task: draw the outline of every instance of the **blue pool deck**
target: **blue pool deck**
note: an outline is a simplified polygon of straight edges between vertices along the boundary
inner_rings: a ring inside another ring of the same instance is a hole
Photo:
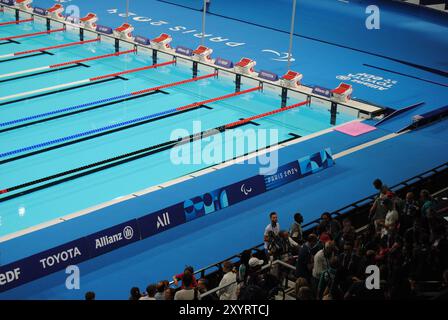
[[[336,159],[336,165],[320,173],[305,178],[213,214],[80,264],[82,290],[69,291],[64,286],[66,274],[62,271],[1,294],[2,299],[26,298],[31,299],[80,299],[87,290],[94,290],[99,299],[126,299],[130,287],[137,286],[144,288],[149,283],[162,279],[168,279],[187,264],[199,268],[223,259],[260,242],[268,213],[274,210],[279,213],[281,226],[287,229],[292,221],[292,212],[301,211],[307,222],[315,219],[324,211],[332,211],[373,193],[371,181],[378,177],[392,185],[446,162],[448,158],[448,121],[444,120],[428,127],[393,137]],[[334,87],[341,81],[337,77],[366,73],[393,81],[393,86],[387,90],[379,91],[353,81],[355,96],[394,109],[400,109],[415,103],[424,102],[421,106],[386,122],[376,130],[358,137],[352,137],[332,131],[311,139],[280,149],[279,154],[280,163],[286,163],[330,146],[335,155],[351,148],[389,135],[410,124],[413,116],[448,105],[448,60],[441,51],[448,48],[447,22],[439,17],[439,13],[416,12],[416,8],[398,11],[399,7],[379,1],[385,13],[383,20],[384,27],[374,46],[362,37],[362,31],[354,30],[351,38],[339,38],[323,27],[320,31],[307,17],[323,14],[322,10],[340,12],[344,5],[344,14],[359,22],[364,13],[358,3],[349,4],[327,1],[318,2],[301,1],[302,9],[307,8],[303,24],[309,27],[296,32],[312,34],[313,39],[296,36],[294,50],[296,59],[292,68],[303,72],[305,84]],[[281,31],[286,25],[276,25],[269,29],[253,25],[239,19],[230,19],[222,17],[232,13],[218,7],[220,14],[207,16],[210,33],[216,33],[238,42],[247,42],[244,46],[230,47],[220,43],[211,46],[215,49],[214,55],[237,60],[242,56],[254,57],[258,63],[257,67],[280,73],[284,72],[287,64],[267,58],[263,49],[285,52],[288,35]],[[65,242],[89,232],[121,222],[134,216],[130,209],[117,204],[112,215],[96,224],[83,217],[72,221],[70,232],[60,234],[55,240],[50,227],[40,235],[49,234],[46,243],[35,243],[31,234],[0,245],[0,261],[2,265]],[[147,199],[147,210],[161,208],[190,197],[196,196],[199,190],[216,188],[254,175],[257,171],[257,166],[235,165],[153,193]],[[142,16],[151,11],[151,17],[171,22],[161,26],[135,22],[136,33],[153,37],[176,25],[187,25],[192,29],[200,30],[200,12],[159,1],[135,1],[131,10]],[[100,15],[101,23],[116,26],[124,20],[107,9],[123,10],[119,0],[85,5],[82,1],[72,1],[86,11],[94,11]],[[406,21],[418,14],[429,15],[428,21],[399,31],[394,25],[407,26]],[[195,47],[200,40],[188,34],[178,34],[171,32],[179,44]],[[403,35],[403,46],[400,51],[387,50],[394,41],[394,31]],[[421,35],[421,46],[409,44],[416,34]],[[253,12],[253,18],[265,14],[258,9]],[[41,0],[38,5],[49,6],[53,2]],[[410,62],[405,64],[396,60]]]

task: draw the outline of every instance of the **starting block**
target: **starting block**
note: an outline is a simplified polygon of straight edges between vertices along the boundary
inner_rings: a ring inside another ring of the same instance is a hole
[[[16,5],[21,9],[27,11],[32,11],[33,9],[31,5],[33,1],[34,0],[16,0]]]
[[[65,18],[63,14],[64,10],[64,7],[60,4],[55,4],[55,5],[47,10],[49,16],[55,19],[62,20],[66,19]]]
[[[255,73],[254,68],[257,62],[248,58],[243,58],[234,66],[235,72],[243,74],[252,75]]]
[[[342,102],[346,102],[351,99],[351,95],[353,91],[353,89],[351,85],[343,83],[342,83],[335,89],[331,90],[332,98],[337,101]]]
[[[171,49],[170,44],[172,40],[172,38],[170,35],[163,33],[156,38],[152,40],[151,39],[151,44],[157,49]]]
[[[133,39],[132,34],[133,30],[134,32],[134,27],[126,22],[119,27],[114,30],[114,35],[119,38],[122,39],[131,41]]]
[[[281,81],[282,86],[292,88],[297,88],[301,85],[301,81],[303,77],[303,76],[301,73],[289,70],[282,78]]]
[[[96,14],[92,13],[88,13],[86,16],[80,19],[80,22],[83,27],[87,29],[96,30],[97,25],[96,23],[98,20],[98,18]]]
[[[213,49],[200,45],[197,49],[193,51],[193,58],[194,58],[199,61],[208,63],[212,63],[211,54],[213,53]]]

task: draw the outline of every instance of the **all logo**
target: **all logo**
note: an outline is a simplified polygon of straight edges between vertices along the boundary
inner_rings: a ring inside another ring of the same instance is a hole
[[[157,221],[157,229],[168,226],[171,222],[170,221],[169,213],[167,212],[165,213],[164,213],[160,216],[158,216]]]

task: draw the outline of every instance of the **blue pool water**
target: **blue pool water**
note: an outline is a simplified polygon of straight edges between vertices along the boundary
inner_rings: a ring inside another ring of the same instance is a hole
[[[266,90],[262,92],[254,92],[209,104],[207,108],[197,109],[96,138],[5,163],[1,162],[15,156],[0,156],[0,189],[4,189],[122,154],[170,140],[174,130],[183,129],[193,134],[193,121],[201,121],[202,131],[279,108],[281,99],[276,94]],[[209,166],[207,163],[177,165],[170,161],[171,150],[167,150],[105,170],[9,200],[1,202],[5,195],[0,196],[0,236],[6,235],[171,180]],[[89,111],[0,133],[0,154],[148,115],[234,92],[234,83],[230,80],[220,77],[202,80],[166,89],[161,92]],[[84,87],[61,92],[55,92],[39,97],[30,96],[24,101],[0,100],[0,123],[48,112],[68,107],[191,78],[190,68],[177,64],[125,75],[107,82],[90,84]],[[27,77],[15,78],[0,78],[0,98],[11,95],[145,66],[153,64],[150,56],[139,53],[87,62],[83,65],[45,74],[31,74]],[[316,105],[310,105],[258,120],[258,126],[250,124],[241,128],[256,130],[277,129],[279,142],[291,138],[291,133],[304,136],[330,127],[330,114],[326,108]],[[53,54],[32,55],[16,60],[0,59],[0,75],[114,52],[113,45],[106,43],[94,43],[48,51]],[[16,43],[0,42],[0,55],[78,41],[77,35],[69,32],[62,32],[49,35],[18,39]],[[44,26],[36,22],[0,28],[0,38],[45,30]],[[225,156],[223,161],[276,142],[267,140],[256,146],[248,145]],[[340,113],[337,120],[338,124],[353,120],[352,116]],[[13,20],[12,16],[0,14],[0,22]],[[287,104],[293,104],[301,101],[290,98]],[[241,90],[251,88],[245,84]],[[209,142],[201,141],[201,145],[205,146]],[[35,185],[20,190],[27,190]]]

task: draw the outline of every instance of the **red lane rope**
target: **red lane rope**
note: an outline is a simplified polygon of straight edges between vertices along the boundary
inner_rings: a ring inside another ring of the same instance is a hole
[[[110,57],[118,56],[126,54],[133,53],[137,51],[136,49],[132,49],[132,50],[125,51],[112,53],[113,54],[109,54],[98,56],[83,59],[75,60],[72,61],[56,64],[48,66],[51,68],[57,68],[69,65],[74,64],[91,61],[102,59]]]
[[[291,109],[299,107],[305,105],[309,103],[309,101],[307,100],[290,106],[278,109],[268,112],[254,116],[238,121],[225,125],[226,129],[241,125],[248,122],[268,116],[283,112]]]
[[[28,22],[34,21],[33,20],[31,17],[30,19],[26,19],[22,20],[12,21],[8,22],[0,23],[0,26],[5,26],[14,24],[18,24]]]
[[[200,80],[217,76],[217,73],[213,73],[211,74],[205,75],[193,78],[180,81],[159,86],[138,91],[132,92],[131,95],[139,95],[144,94],[149,92],[163,89],[179,85],[185,84],[190,82],[194,82]]]
[[[175,109],[179,111],[180,111],[196,107],[202,105],[211,103],[237,96],[255,91],[259,91],[262,87],[255,87],[249,89],[233,93],[203,101],[199,102],[197,102],[184,106],[177,108]]]
[[[59,28],[61,29],[57,29],[45,31],[33,33],[20,35],[7,37],[3,38],[0,38],[0,41],[5,41],[14,39],[30,37],[47,34],[51,34],[52,33],[65,31],[65,28]]]
[[[123,75],[137,72],[159,67],[168,65],[173,64],[177,61],[174,60],[172,60],[170,61],[154,65],[138,68],[125,71],[111,74],[95,77],[88,79],[91,81],[96,81],[119,76]]]
[[[62,48],[79,45],[91,43],[100,41],[100,38],[96,38],[96,39],[87,40],[63,44],[59,45],[51,46],[43,48],[35,49],[24,51],[14,53],[14,56],[16,56],[28,54],[32,53],[45,51],[49,50]]]

